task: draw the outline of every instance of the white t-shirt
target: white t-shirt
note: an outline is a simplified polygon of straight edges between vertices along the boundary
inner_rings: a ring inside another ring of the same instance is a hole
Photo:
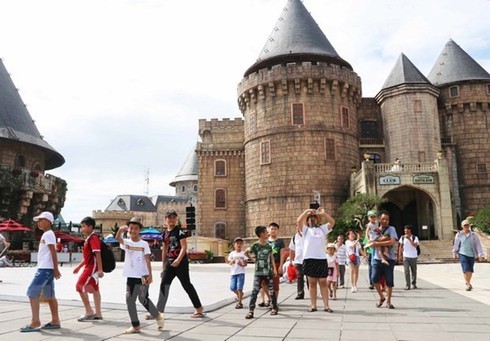
[[[361,248],[359,243],[353,247],[353,245],[357,242],[356,240],[352,241],[348,239],[345,243],[346,248],[346,252],[347,258],[352,254],[355,254],[356,256],[360,256],[360,252]]]
[[[316,227],[312,228],[304,225],[302,230],[303,240],[303,260],[308,259],[326,259],[326,252],[325,248],[326,244],[326,235],[331,232],[332,229],[329,223]]]
[[[399,243],[403,245],[403,257],[410,258],[417,258],[418,256],[416,247],[412,246],[412,245],[406,236],[405,235],[400,238]],[[411,237],[415,244],[418,245],[419,241],[417,236],[412,235]]]
[[[289,249],[294,251],[295,253],[294,264],[302,264],[303,262],[303,237],[296,233],[291,240],[289,245]]]
[[[245,262],[249,259],[244,255],[244,251],[236,252],[238,251],[231,251],[228,257],[228,262],[234,261],[234,263],[231,267],[231,275],[234,275],[241,274],[245,273],[245,268],[237,263],[240,261],[243,263],[244,260]]]
[[[38,260],[37,264],[39,269],[54,269],[53,261],[50,250],[48,245],[52,245],[56,246],[56,238],[54,232],[51,230],[47,230],[49,231],[44,232],[40,240],[39,245],[38,256]]]
[[[125,250],[125,259],[123,269],[123,276],[130,278],[140,278],[143,276],[149,275],[149,270],[147,266],[145,255],[151,254],[149,245],[146,241],[142,240],[135,242],[130,239],[123,239],[124,244],[120,244],[121,249]]]

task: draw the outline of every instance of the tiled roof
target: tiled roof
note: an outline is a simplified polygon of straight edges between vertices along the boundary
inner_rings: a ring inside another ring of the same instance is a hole
[[[388,77],[383,85],[382,90],[399,85],[404,84],[430,84],[429,80],[424,76],[406,56],[402,53],[398,59],[396,63]]]
[[[434,85],[439,86],[462,81],[472,81],[479,80],[490,81],[490,74],[482,67],[456,43],[452,40],[449,39],[429,74],[428,78]]]
[[[196,144],[189,154],[177,175],[176,176],[169,185],[175,187],[178,182],[185,181],[196,181],[197,183],[198,177],[198,161],[196,151]]]
[[[20,96],[1,59],[0,60],[0,139],[8,139],[31,144],[40,147],[45,152],[45,169],[49,170],[63,165],[65,161],[62,155],[60,154],[43,139]]]
[[[304,61],[317,62],[328,62],[347,67],[352,69],[349,63],[342,59],[331,44],[311,15],[300,0],[288,0],[286,5],[258,58],[257,62],[248,69],[245,73],[246,76],[262,68],[270,67],[274,65],[292,62],[300,62]]]
[[[125,211],[148,212],[156,212],[156,207],[148,197],[143,195],[118,195],[109,205],[106,209],[106,211]]]

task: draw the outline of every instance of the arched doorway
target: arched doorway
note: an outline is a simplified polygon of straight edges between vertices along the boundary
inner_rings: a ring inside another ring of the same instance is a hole
[[[435,205],[434,201],[429,194],[417,188],[406,186],[401,186],[386,193],[383,197],[389,201],[381,205],[379,210],[387,210],[390,214],[390,224],[395,227],[399,236],[403,235],[403,227],[406,225],[412,225],[414,228],[413,233],[419,237],[419,239],[424,240],[438,239],[435,223],[434,209]]]

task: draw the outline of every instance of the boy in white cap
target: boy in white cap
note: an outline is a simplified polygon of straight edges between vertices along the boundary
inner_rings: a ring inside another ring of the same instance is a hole
[[[54,220],[52,213],[48,212],[43,212],[32,219],[37,222],[38,228],[44,232],[40,240],[39,245],[37,268],[35,275],[27,291],[27,296],[29,297],[32,315],[31,322],[20,330],[22,332],[37,332],[41,330],[56,329],[61,328],[58,310],[58,304],[54,290],[54,279],[59,279],[61,276],[58,266],[57,254],[55,249],[56,243],[56,238],[54,233],[51,228]],[[51,313],[51,321],[41,327],[40,316],[40,296],[42,290],[44,299],[48,302]]]

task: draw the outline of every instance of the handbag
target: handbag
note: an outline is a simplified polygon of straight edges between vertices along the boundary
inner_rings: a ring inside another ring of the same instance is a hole
[[[294,281],[297,277],[297,271],[295,266],[292,263],[288,265],[287,269],[287,273],[288,279],[290,283]]]

